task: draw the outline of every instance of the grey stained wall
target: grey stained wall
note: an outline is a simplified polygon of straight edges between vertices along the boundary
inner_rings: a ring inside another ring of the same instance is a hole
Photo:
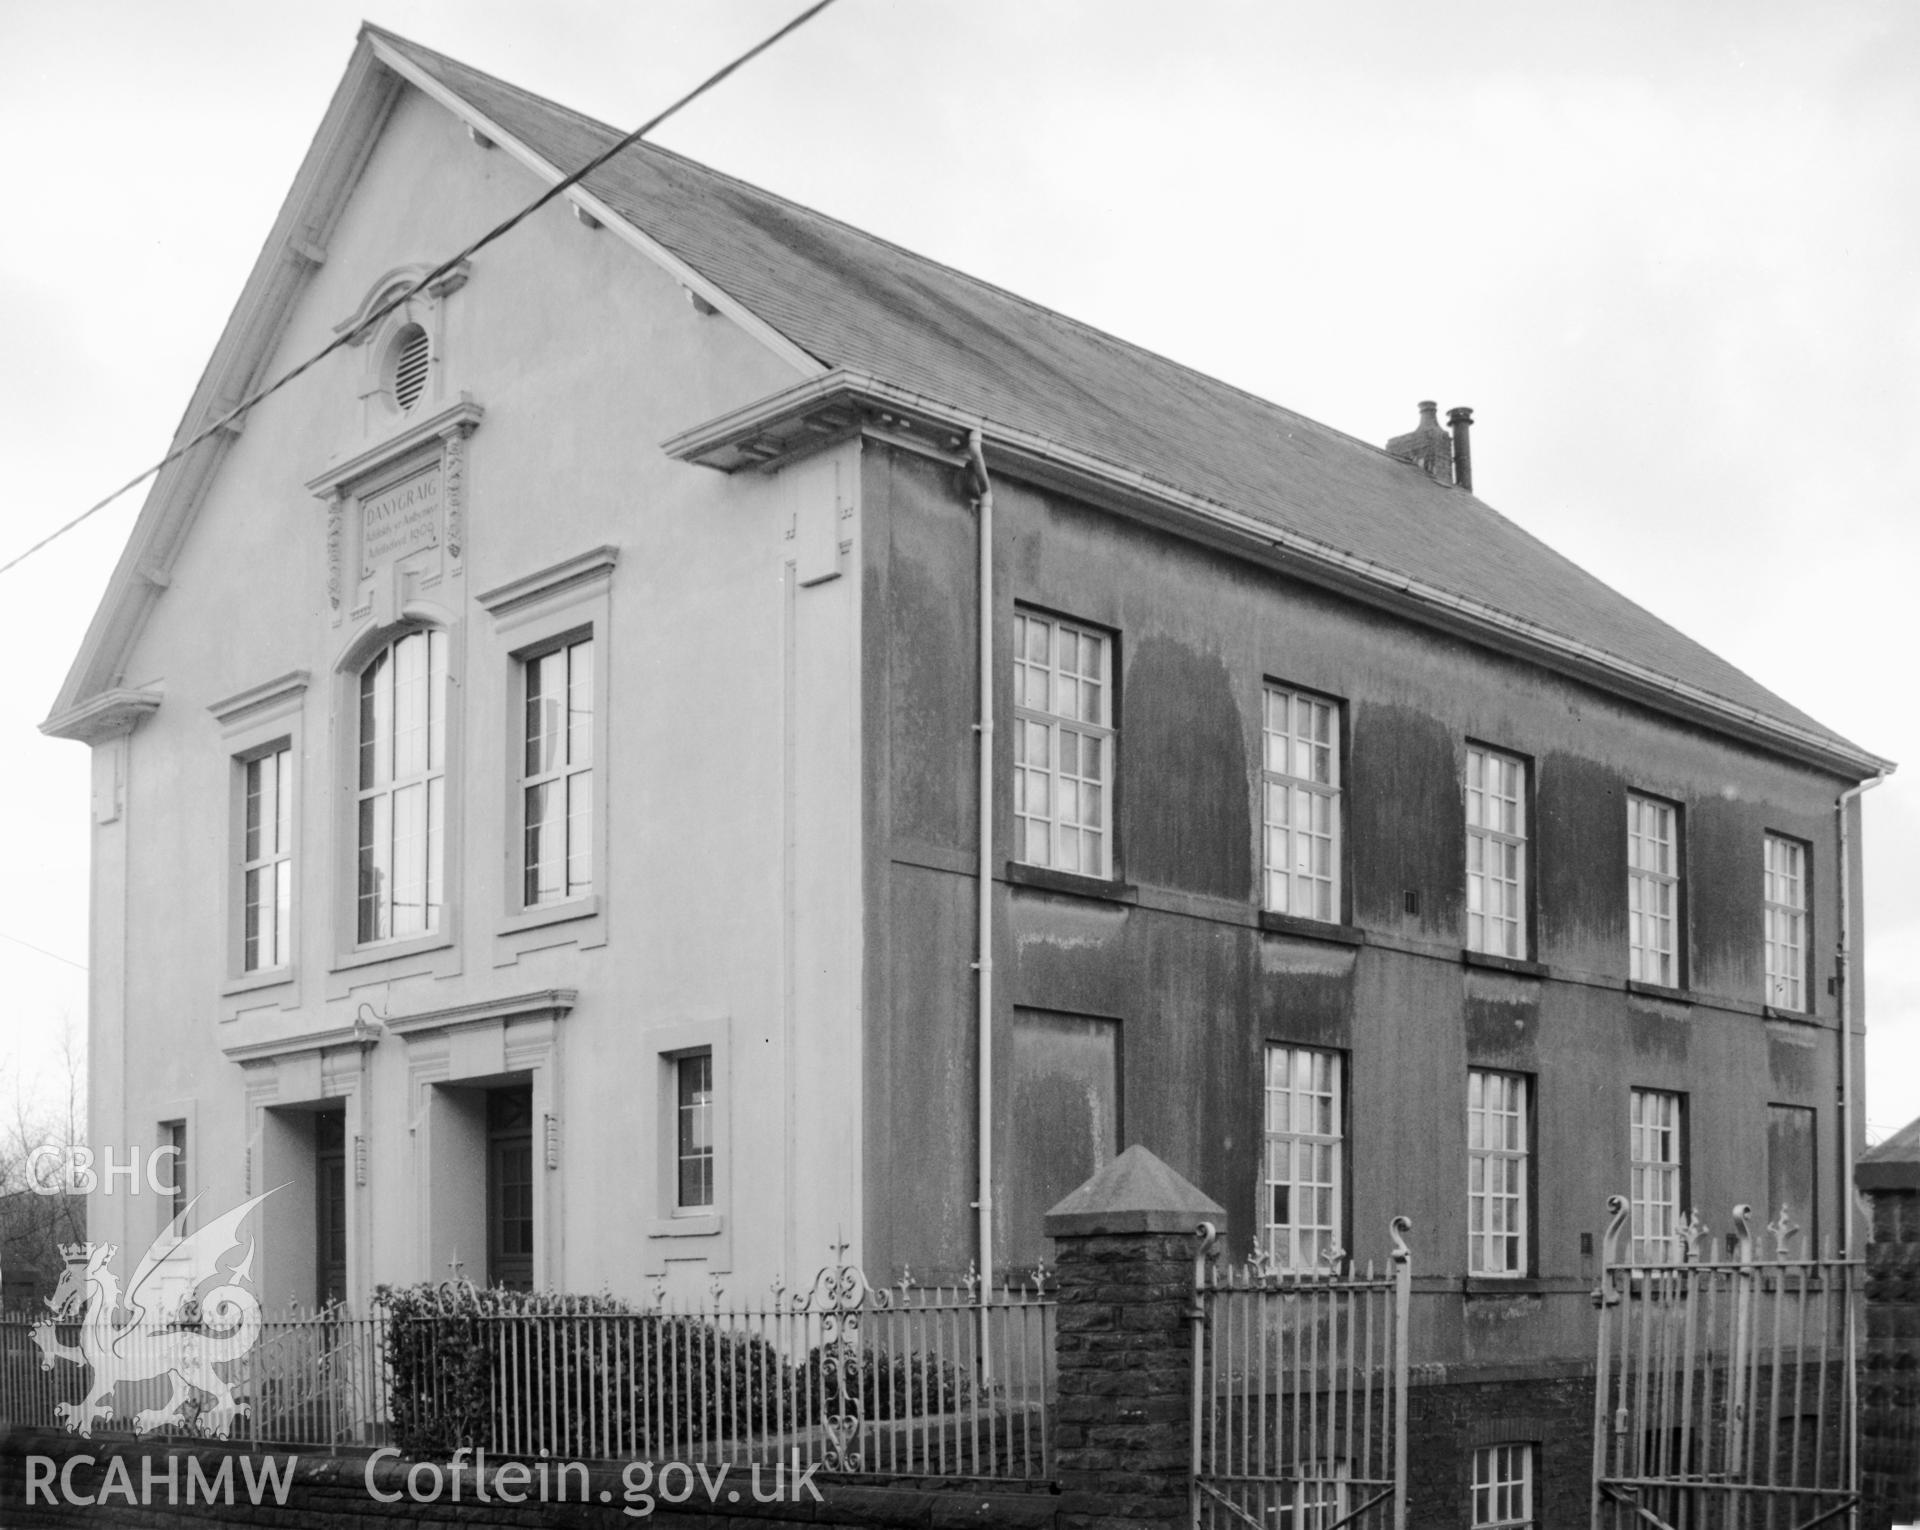
[[[1033,1128],[1011,1112],[1037,1091],[1016,1074],[1031,1017],[1081,1017],[1115,1039],[1118,1145],[1141,1142],[1227,1207],[1235,1252],[1251,1247],[1261,1148],[1263,1047],[1277,1040],[1338,1049],[1348,1058],[1347,1243],[1360,1260],[1385,1257],[1389,1216],[1409,1214],[1423,1300],[1432,1304],[1423,1358],[1472,1367],[1585,1354],[1605,1197],[1628,1189],[1628,1089],[1640,1085],[1686,1095],[1687,1197],[1722,1232],[1732,1205],[1768,1203],[1770,1106],[1812,1112],[1820,1205],[1794,1211],[1826,1240],[1836,1232],[1838,1035],[1827,980],[1838,908],[1833,804],[1844,783],[1193,541],[1004,477],[997,482],[996,619],[995,1063],[997,1246],[1018,1263],[1043,1251],[1030,1216]],[[974,1248],[975,522],[956,469],[872,442],[865,453],[866,711],[867,812],[868,1266],[963,1271]],[[1108,628],[1117,641],[1117,885],[1103,894],[1026,885],[1010,867],[1010,618],[1021,603]],[[1262,686],[1272,678],[1343,701],[1344,941],[1260,928],[1257,794]],[[1533,955],[1545,973],[1501,971],[1465,962],[1462,776],[1469,738],[1524,756],[1532,765]],[[1471,1065],[1522,1071],[1535,1080],[1533,1279],[1466,1297],[1466,1073]],[[1630,789],[1678,801],[1684,823],[1685,1000],[1628,991],[1625,806]],[[1762,840],[1770,829],[1812,844],[1810,1016],[1771,1019],[1762,1008]]]

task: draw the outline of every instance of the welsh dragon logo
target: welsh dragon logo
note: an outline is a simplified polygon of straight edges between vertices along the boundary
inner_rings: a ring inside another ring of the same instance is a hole
[[[182,1232],[198,1200],[183,1209],[143,1255],[123,1295],[111,1265],[116,1245],[83,1243],[61,1246],[67,1267],[47,1305],[52,1314],[35,1325],[32,1337],[42,1354],[41,1369],[52,1370],[57,1359],[92,1368],[92,1384],[81,1402],[57,1404],[56,1413],[71,1431],[90,1437],[96,1420],[114,1417],[110,1396],[119,1384],[171,1378],[172,1394],[163,1406],[139,1411],[133,1420],[136,1433],[186,1425],[190,1394],[205,1393],[214,1401],[198,1410],[194,1425],[203,1433],[226,1439],[237,1416],[247,1411],[215,1366],[242,1358],[260,1338],[262,1307],[249,1285],[255,1249],[251,1239],[239,1264],[223,1272],[219,1259],[240,1244],[240,1223],[272,1192],[268,1190],[190,1234]],[[57,1337],[56,1322],[80,1323],[79,1347],[64,1345]],[[201,1287],[220,1281],[202,1296]]]

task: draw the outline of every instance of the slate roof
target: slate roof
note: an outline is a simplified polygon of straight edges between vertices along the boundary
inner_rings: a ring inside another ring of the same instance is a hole
[[[1920,1120],[1915,1120],[1877,1146],[1864,1151],[1856,1164],[1855,1179],[1857,1187],[1863,1190],[1920,1190]]]
[[[1046,438],[1535,624],[1859,752],[1856,747],[1582,569],[1489,506],[1350,436],[648,142],[640,143],[588,178],[587,190],[825,366],[866,373],[1000,424]],[[619,131],[371,25],[376,36],[548,162],[570,172],[621,136]]]

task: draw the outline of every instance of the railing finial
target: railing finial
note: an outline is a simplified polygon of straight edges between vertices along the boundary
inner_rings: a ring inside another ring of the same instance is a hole
[[[1405,1235],[1412,1230],[1413,1223],[1410,1218],[1404,1215],[1396,1215],[1390,1220],[1389,1229],[1392,1246],[1391,1257],[1392,1263],[1399,1264],[1410,1261],[1411,1251],[1405,1240]]]
[[[1736,1242],[1735,1253],[1737,1262],[1743,1265],[1753,1263],[1754,1243],[1751,1227],[1752,1209],[1750,1205],[1743,1203],[1732,1208]]]
[[[1607,1198],[1607,1206],[1611,1217],[1603,1237],[1602,1265],[1617,1265],[1623,1262],[1623,1245],[1628,1228],[1630,1213],[1630,1203],[1627,1197],[1615,1193]]]
[[[1774,1220],[1767,1224],[1767,1230],[1773,1235],[1775,1246],[1775,1260],[1784,1262],[1789,1256],[1788,1242],[1804,1230],[1790,1218],[1789,1203],[1782,1201]]]
[[[1690,1208],[1681,1222],[1675,1235],[1681,1244],[1682,1262],[1706,1262],[1711,1251],[1711,1228],[1699,1216],[1697,1208]]]

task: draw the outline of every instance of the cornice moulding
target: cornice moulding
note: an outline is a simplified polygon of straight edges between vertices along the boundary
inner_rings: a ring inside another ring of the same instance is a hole
[[[224,727],[248,721],[252,715],[265,712],[280,704],[295,701],[303,695],[310,683],[310,671],[297,669],[208,705],[207,711]]]
[[[356,1024],[287,1038],[223,1047],[222,1052],[229,1060],[242,1065],[276,1060],[280,1058],[350,1046],[366,1049],[376,1045],[383,1034],[381,1027]]]
[[[366,324],[385,296],[399,286],[412,287],[434,268],[422,262],[390,269],[371,284],[361,301],[347,318],[333,326],[336,335],[353,333]],[[472,273],[471,260],[461,259],[412,295],[439,299],[457,291],[467,283]],[[371,337],[372,331],[355,334],[354,344],[361,344]]]
[[[40,731],[49,736],[95,744],[129,732],[162,704],[162,694],[158,690],[121,687],[100,693],[79,705],[50,716],[40,726]]]
[[[552,595],[609,578],[618,561],[619,549],[613,545],[603,545],[477,595],[476,602],[493,615],[503,615]]]
[[[382,440],[330,466],[304,486],[323,501],[343,492],[352,484],[379,471],[416,450],[450,434],[476,429],[484,414],[484,409],[463,392],[455,402],[428,416],[412,422]]]
[[[978,429],[1001,469],[1016,477],[1143,513],[1190,535],[1201,534],[1242,551],[1258,550],[1317,583],[1588,681],[1609,691],[1855,781],[1893,771],[1894,763],[1532,622],[1069,446],[898,386],[866,373],[836,369],[704,422],[661,443],[668,456],[731,473],[748,468],[771,471],[832,437],[856,430],[908,439],[907,444],[944,456]]]
[[[570,1011],[577,999],[577,989],[548,989],[401,1016],[386,1016],[387,1029],[402,1035],[475,1023],[540,1015],[562,1016]]]

